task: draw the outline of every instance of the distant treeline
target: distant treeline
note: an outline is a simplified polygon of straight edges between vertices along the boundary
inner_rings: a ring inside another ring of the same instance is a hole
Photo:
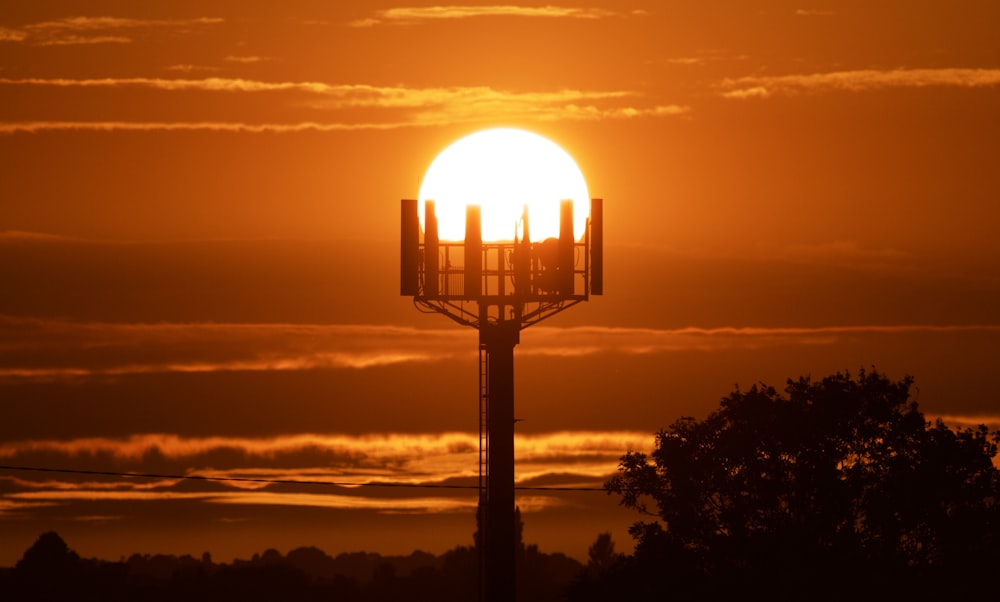
[[[417,550],[408,556],[385,556],[367,552],[346,553],[333,557],[314,547],[300,547],[283,555],[272,548],[247,560],[237,559],[230,563],[215,563],[207,553],[198,558],[189,555],[137,554],[118,562],[80,558],[55,531],[42,534],[13,568],[0,569],[0,599],[10,601],[84,600],[121,601],[186,601],[325,600],[368,602],[395,601],[465,601],[477,599],[477,555],[473,547],[459,546],[439,556]],[[544,554],[532,545],[520,547],[518,580],[519,600],[538,602],[563,598],[567,586],[583,571],[583,564],[562,554]]]

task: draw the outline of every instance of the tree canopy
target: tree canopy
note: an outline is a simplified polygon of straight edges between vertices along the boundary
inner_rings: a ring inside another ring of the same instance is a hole
[[[985,427],[953,430],[940,421],[928,422],[911,397],[912,378],[893,381],[875,371],[861,371],[857,377],[839,373],[815,382],[809,378],[788,381],[783,393],[763,384],[729,394],[706,419],[681,418],[657,434],[653,453],[628,452],[621,460],[618,474],[607,483],[608,492],[620,495],[620,503],[652,518],[633,525],[631,532],[637,542],[635,555],[606,574],[606,579],[617,579],[616,592],[632,599],[726,598],[755,592],[773,599],[830,599],[905,594],[920,598],[986,591],[989,576],[1000,560],[1000,477],[993,462],[999,438]]]

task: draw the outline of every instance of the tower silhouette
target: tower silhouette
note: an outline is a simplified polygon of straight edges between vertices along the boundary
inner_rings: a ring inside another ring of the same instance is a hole
[[[479,481],[480,538],[478,542],[480,565],[480,599],[484,602],[513,602],[515,593],[514,352],[523,329],[603,292],[603,200],[591,199],[590,216],[581,240],[574,239],[572,200],[560,202],[560,235],[534,244],[530,239],[528,207],[514,228],[514,241],[482,241],[480,207],[467,205],[464,242],[439,241],[434,201],[425,201],[424,229],[421,233],[418,200],[401,200],[401,226],[400,295],[412,296],[415,304],[479,331],[479,414],[480,418]]]

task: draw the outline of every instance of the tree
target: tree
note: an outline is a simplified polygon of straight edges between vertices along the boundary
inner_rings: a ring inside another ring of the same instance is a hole
[[[125,599],[124,592],[113,586],[125,577],[124,565],[120,563],[102,563],[82,558],[55,532],[46,532],[27,550],[6,579],[0,579],[0,598],[13,601],[82,600],[98,599],[113,602]]]
[[[35,543],[27,550],[15,566],[18,571],[28,574],[66,575],[77,570],[81,563],[79,556],[65,542],[55,531],[42,533]]]
[[[610,532],[605,532],[599,534],[596,540],[588,549],[588,563],[586,569],[592,574],[599,574],[607,570],[611,567],[619,560],[619,555],[615,551],[615,545]]]
[[[638,522],[630,529],[638,544],[627,581],[640,590],[633,599],[670,593],[675,599],[724,597],[756,591],[773,599],[874,594],[955,595],[955,589],[980,583],[987,568],[1000,559],[1000,478],[993,462],[998,438],[984,427],[954,431],[939,421],[930,425],[910,398],[911,378],[895,382],[878,373],[862,371],[857,378],[839,373],[816,382],[806,378],[788,382],[784,396],[765,384],[733,392],[703,421],[684,417],[657,434],[652,455],[631,451],[622,458],[618,474],[606,484],[608,491],[621,496],[620,503],[658,520]]]

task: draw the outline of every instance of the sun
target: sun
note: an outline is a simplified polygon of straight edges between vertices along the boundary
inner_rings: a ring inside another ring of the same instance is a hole
[[[539,135],[521,129],[500,128],[480,131],[460,139],[443,150],[434,160],[426,171],[419,193],[421,225],[424,218],[423,204],[428,200],[434,201],[440,240],[461,241],[465,236],[465,206],[472,204],[481,206],[482,236],[483,241],[504,241],[513,239],[526,204],[528,208],[530,238],[533,242],[559,236],[559,207],[562,200],[572,200],[574,211],[574,238],[579,239],[584,233],[589,210],[589,194],[583,174],[571,156],[553,142]]]

